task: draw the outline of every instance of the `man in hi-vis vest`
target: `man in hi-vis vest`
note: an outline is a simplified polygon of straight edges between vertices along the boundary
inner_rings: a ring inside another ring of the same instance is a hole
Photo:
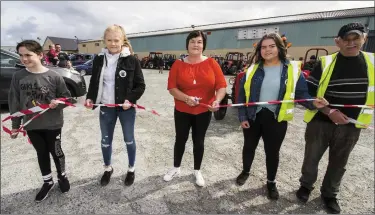
[[[341,181],[346,170],[345,168],[350,154],[359,139],[361,129],[372,122],[373,109],[349,108],[339,108],[335,109],[326,107],[319,111],[307,110],[304,117],[304,121],[308,123],[305,134],[305,138],[306,142],[304,160],[302,168],[302,175],[300,179],[301,186],[296,194],[301,201],[307,202],[311,192],[317,179],[318,169],[318,165],[325,151],[329,148],[329,160],[328,165],[320,191],[322,199],[330,213],[340,213],[341,210],[336,197],[339,191]],[[365,28],[361,23],[351,23],[341,27],[335,40],[336,45],[339,47],[339,52],[326,56],[320,57],[320,61],[317,62],[307,81],[310,95],[325,98],[332,104],[374,105],[374,53],[359,51],[365,42],[367,36]],[[357,124],[350,123],[351,120],[357,120]]]

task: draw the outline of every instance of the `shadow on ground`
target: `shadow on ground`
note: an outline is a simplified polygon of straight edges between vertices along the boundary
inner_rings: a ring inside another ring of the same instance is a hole
[[[161,175],[152,176],[136,182],[130,187],[123,186],[123,177],[112,177],[110,184],[106,187],[100,187],[99,182],[100,176],[93,178],[77,181],[72,183],[72,188],[68,194],[61,194],[57,186],[52,190],[49,197],[41,203],[34,203],[34,198],[39,189],[28,190],[21,192],[1,196],[1,213],[78,213],[153,213],[176,213],[263,213],[268,214],[281,213],[321,213],[322,206],[319,198],[312,200],[305,205],[300,203],[294,198],[294,192],[283,194],[278,201],[272,201],[265,199],[266,189],[264,186],[253,188],[246,190],[240,190],[234,183],[234,179],[224,180],[202,188],[196,186],[192,186],[194,179],[193,175],[188,175],[179,177],[170,182],[164,182]]]

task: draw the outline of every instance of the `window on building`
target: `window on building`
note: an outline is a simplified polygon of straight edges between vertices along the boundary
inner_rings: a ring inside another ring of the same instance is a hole
[[[95,46],[99,46],[99,43],[95,43]]]
[[[82,47],[86,47],[86,44],[83,44]]]

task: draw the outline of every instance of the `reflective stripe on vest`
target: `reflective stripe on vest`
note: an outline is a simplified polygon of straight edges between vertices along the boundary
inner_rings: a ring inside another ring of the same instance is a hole
[[[323,56],[319,59],[321,59],[323,72],[321,78],[319,82],[319,86],[317,92],[317,97],[324,97],[327,88],[336,62],[337,53],[327,56]],[[365,105],[374,105],[374,99],[375,95],[374,90],[375,86],[374,63],[374,53],[369,53],[361,51],[364,55],[367,66],[368,80],[368,88],[366,97],[366,101]],[[373,114],[373,109],[362,108],[360,113],[357,119],[357,121],[366,125],[369,125],[371,122]],[[307,123],[311,121],[317,112],[317,110],[312,111],[310,110],[306,110],[304,120]],[[356,128],[363,128],[367,126],[363,126],[356,124]]]
[[[301,73],[301,62],[297,61],[291,61],[288,65],[287,76],[288,78],[285,83],[286,85],[286,91],[283,98],[285,100],[293,100],[295,97],[295,90],[299,77]],[[293,119],[294,107],[295,107],[294,103],[282,103],[280,109],[278,117],[278,122],[285,121],[289,121]],[[248,103],[250,99],[250,93],[251,81],[259,65],[260,64],[252,64],[247,71],[246,76],[246,80],[244,86],[246,99],[246,103]]]

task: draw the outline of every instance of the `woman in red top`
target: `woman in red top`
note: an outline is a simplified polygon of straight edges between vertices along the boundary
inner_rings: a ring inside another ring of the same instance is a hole
[[[186,40],[186,48],[188,52],[188,56],[177,61],[173,64],[168,77],[168,89],[170,93],[174,98],[175,102],[175,108],[174,113],[176,136],[174,151],[174,166],[164,177],[164,181],[169,181],[180,173],[180,165],[184,152],[186,143],[189,136],[190,128],[192,128],[193,149],[194,159],[194,174],[196,178],[196,184],[199,186],[204,186],[204,180],[200,171],[201,164],[204,152],[204,141],[206,132],[211,120],[212,111],[218,111],[217,107],[226,94],[226,81],[221,69],[217,62],[212,58],[207,58],[202,54],[206,47],[207,39],[205,34],[201,31],[193,31],[188,36]],[[206,104],[210,104],[209,108],[198,104],[200,102]]]

